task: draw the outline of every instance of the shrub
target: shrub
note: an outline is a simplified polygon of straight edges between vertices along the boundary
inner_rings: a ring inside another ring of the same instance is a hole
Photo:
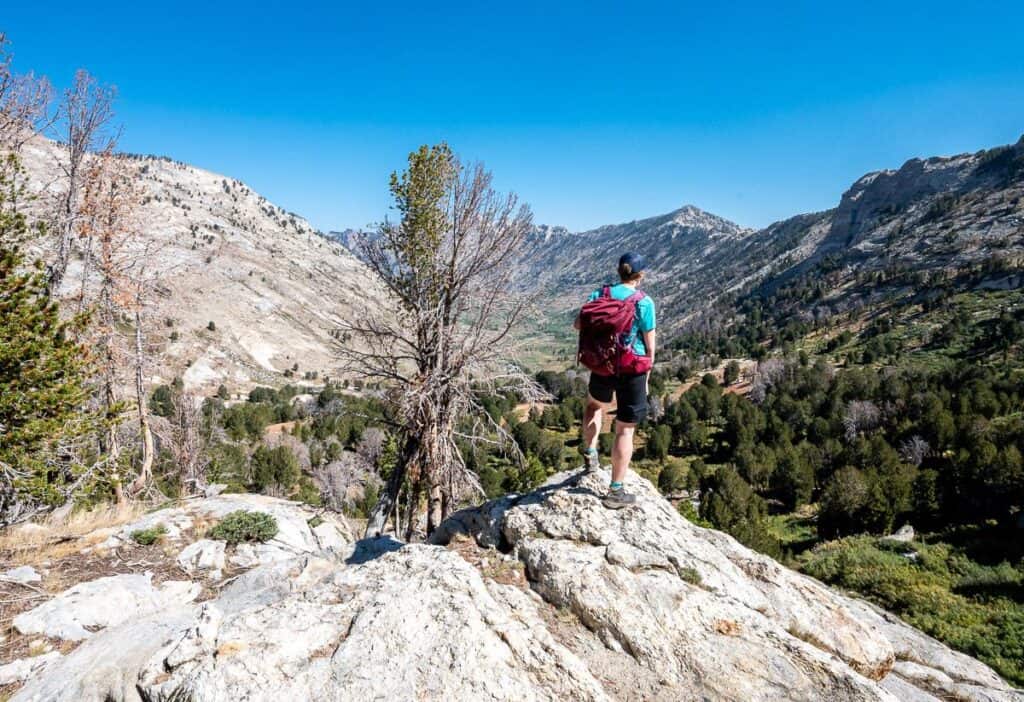
[[[702,578],[699,572],[695,568],[689,567],[684,567],[679,569],[679,576],[685,581],[693,585],[700,585],[702,582]]]
[[[214,322],[213,321],[209,321],[207,327],[208,330],[212,332],[216,331],[216,326]]]
[[[298,483],[301,477],[301,468],[297,458],[288,446],[282,445],[272,448],[259,446],[252,455],[252,483],[255,490],[262,491],[270,487],[276,487],[289,494]]]
[[[723,384],[729,386],[736,382],[740,376],[740,366],[737,361],[733,360],[725,367],[723,375]]]
[[[151,545],[162,539],[163,536],[167,533],[167,529],[165,525],[161,523],[147,529],[138,530],[131,532],[131,538],[140,545],[147,546]]]
[[[675,463],[670,463],[664,467],[658,476],[658,487],[661,492],[667,494],[678,492],[686,487],[686,481],[687,471]]]
[[[865,536],[856,536],[821,544],[800,556],[801,570],[826,583],[857,592],[876,604],[896,614],[912,625],[958,650],[983,660],[1014,685],[1024,684],[1024,635],[1024,617],[1019,604],[1022,572],[1008,563],[991,566],[975,563],[949,544],[895,544]]]
[[[158,385],[152,392],[149,402],[149,408],[151,413],[157,416],[164,417],[170,417],[174,412],[174,393],[172,388],[167,385]]]
[[[228,514],[208,532],[207,536],[211,539],[223,540],[230,544],[237,544],[243,542],[266,542],[275,536],[278,531],[278,526],[275,518],[267,513],[239,510]]]

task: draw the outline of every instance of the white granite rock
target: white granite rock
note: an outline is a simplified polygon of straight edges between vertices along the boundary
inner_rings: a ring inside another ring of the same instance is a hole
[[[185,547],[179,554],[176,560],[180,568],[191,576],[202,575],[212,580],[219,580],[226,565],[225,542],[207,539],[201,539]]]
[[[19,566],[0,573],[0,581],[10,582],[20,584],[32,584],[41,582],[42,576],[31,566]]]
[[[352,567],[319,558],[267,566],[242,576],[216,601],[206,604],[196,626],[156,654],[142,672],[139,685],[147,701],[166,702],[183,699],[320,700],[609,700],[601,686],[581,661],[549,636],[535,610],[521,602],[514,609],[507,604],[501,586],[485,583],[478,572],[454,553],[437,547],[409,546]]]
[[[61,653],[53,651],[39,655],[12,661],[0,667],[0,686],[23,682],[57,659],[61,658]]]
[[[78,641],[91,637],[93,630],[113,626],[132,618],[149,614],[165,608],[190,602],[199,594],[201,587],[190,581],[168,581],[155,588],[149,573],[109,576],[75,585],[57,596],[15,617],[13,623],[15,629],[22,634],[40,634],[53,638]]]

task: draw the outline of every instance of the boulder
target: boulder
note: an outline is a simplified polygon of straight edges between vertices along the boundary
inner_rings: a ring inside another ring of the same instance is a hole
[[[175,606],[147,616],[130,620],[97,634],[83,643],[70,654],[50,664],[39,674],[33,676],[10,700],[21,702],[143,702],[137,687],[141,667],[159,650],[183,636],[190,626],[194,626],[197,615],[196,606]]]
[[[231,512],[242,510],[260,512],[272,515],[278,524],[278,534],[265,545],[279,552],[279,560],[300,555],[342,550],[354,541],[347,525],[340,516],[317,511],[305,504],[268,496],[247,494],[222,494],[210,497],[187,500],[177,506],[156,511],[120,528],[105,541],[104,547],[113,548],[131,542],[133,532],[154,528],[161,525],[166,529],[165,540],[175,544],[186,539],[189,532],[202,532]]]
[[[199,585],[190,581],[169,581],[155,587],[151,581],[151,574],[128,574],[105,577],[75,585],[54,598],[18,615],[12,623],[19,634],[41,634],[48,637],[74,641],[80,641],[90,637],[93,630],[113,626],[133,618],[149,614],[171,606],[190,602],[197,597],[201,589]]]
[[[911,524],[906,524],[902,526],[895,532],[884,537],[884,540],[888,541],[905,543],[913,541],[915,537],[915,531]]]
[[[192,576],[204,574],[211,580],[219,580],[225,567],[225,542],[216,540],[202,539],[186,546],[179,554],[176,560],[180,568],[188,574]]]
[[[604,471],[587,475],[558,475],[533,493],[512,499],[505,497],[461,514],[442,533],[472,533],[483,546],[502,542],[524,562],[532,587],[552,604],[571,611],[611,649],[622,649],[679,691],[698,691],[709,699],[890,699],[909,685],[918,696],[972,700],[1021,700],[989,667],[947,647],[867,603],[842,595],[745,547],[726,534],[697,526],[681,517],[648,481],[629,473],[627,487],[638,495],[638,505],[619,511],[605,510],[598,500],[610,476]],[[923,666],[912,675],[903,662]],[[500,525],[501,539],[494,535],[494,524]]]
[[[222,583],[209,600],[191,604],[197,584],[167,583],[155,589],[147,576],[118,576],[81,584],[15,619],[15,629],[84,640],[75,650],[47,664],[12,697],[12,702],[176,702],[180,700],[584,700],[698,700],[878,702],[946,700],[1005,702],[1023,699],[986,666],[948,648],[871,605],[838,593],[746,548],[727,535],[689,523],[646,481],[630,473],[626,485],[640,497],[634,507],[612,512],[599,504],[608,473],[558,477],[532,493],[505,497],[457,514],[434,534],[439,543],[458,535],[452,546],[404,544],[388,537],[352,543],[344,523],[295,503],[257,496],[220,495],[164,510],[160,518],[179,522],[181,540],[234,509],[257,509],[274,514],[283,530],[273,542],[225,548],[222,542],[199,540],[179,550],[178,565],[201,578],[230,565],[250,569]]]
[[[41,575],[31,566],[19,566],[0,573],[0,581],[9,582],[24,585],[29,585],[41,582]]]
[[[168,702],[184,699],[307,699],[330,700],[396,699],[510,700],[609,700],[585,665],[547,633],[535,609],[505,592],[502,586],[486,582],[475,569],[451,551],[431,546],[408,546],[351,568],[337,561],[308,558],[263,567],[238,578],[217,601],[205,604],[197,622],[184,636],[157,652],[142,671],[139,684],[145,700]]]
[[[34,674],[62,656],[58,651],[51,651],[40,655],[12,661],[4,665],[0,665],[0,686],[8,685],[23,682]]]

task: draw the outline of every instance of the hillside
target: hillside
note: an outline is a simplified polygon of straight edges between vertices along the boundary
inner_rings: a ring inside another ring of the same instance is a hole
[[[860,701],[1015,700],[1021,697],[985,666],[942,645],[861,601],[846,597],[745,548],[726,535],[688,523],[647,481],[630,474],[627,484],[641,496],[636,507],[618,512],[603,509],[597,498],[608,474],[558,475],[533,493],[507,496],[456,514],[435,534],[437,546],[401,543],[388,537],[354,542],[344,521],[277,498],[235,494],[195,500],[62,542],[61,551],[6,551],[6,567],[29,558],[34,566],[4,576],[28,583],[33,596],[14,613],[10,649],[38,653],[11,661],[0,670],[12,700],[150,700],[213,699],[628,700]],[[238,508],[273,516],[278,531],[263,543],[226,544],[212,526]],[[154,543],[139,537],[163,525],[163,535]],[[77,579],[60,565],[74,560]],[[119,608],[106,605],[116,592]]]
[[[734,266],[736,249],[747,247],[754,232],[689,205],[668,214],[618,225],[609,225],[581,233],[572,233],[564,228],[540,226],[535,231],[522,258],[521,277],[527,285],[539,284],[552,298],[568,302],[578,300],[600,283],[612,279],[618,256],[625,250],[642,250],[648,257],[651,273],[648,289],[675,312],[673,324],[679,324],[749,272],[744,266],[725,277],[723,271]]]
[[[597,284],[614,276],[614,264],[622,250],[637,250],[647,255],[651,266],[645,286],[660,303],[662,330],[702,329],[727,322],[744,296],[752,292],[765,299],[800,284],[816,289],[801,304],[785,308],[786,313],[819,318],[865,305],[920,279],[935,281],[973,276],[960,287],[1009,288],[1021,286],[1020,266],[1024,260],[1024,137],[1016,144],[970,154],[910,160],[898,169],[868,173],[851,186],[833,210],[793,217],[754,232],[690,206],[658,217],[576,233],[557,227],[539,227],[533,237],[523,277],[537,275],[536,261],[546,262],[538,276],[556,299],[565,299],[567,309]]]
[[[141,174],[146,198],[141,208],[142,236],[139,244],[154,251],[152,268],[160,279],[147,316],[152,363],[149,371],[154,385],[181,376],[187,388],[210,392],[223,383],[231,390],[245,390],[255,384],[279,381],[283,373],[296,368],[299,378],[308,372],[337,377],[330,333],[337,319],[359,309],[377,288],[361,264],[342,247],[319,234],[306,220],[275,205],[237,180],[164,158],[133,156]],[[38,137],[26,146],[22,157],[40,210],[58,193],[57,177],[62,151],[56,143]],[[66,286],[70,293],[81,275],[81,262],[73,262]],[[35,242],[38,253],[46,254],[40,242]]]

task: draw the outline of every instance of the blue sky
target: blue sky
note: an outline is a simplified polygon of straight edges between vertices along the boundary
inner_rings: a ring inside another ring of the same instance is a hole
[[[44,73],[61,88],[80,66],[117,88],[123,150],[166,155],[241,179],[282,206],[305,216],[322,229],[367,226],[388,213],[387,177],[417,145],[446,139],[465,159],[485,161],[502,189],[515,191],[534,208],[535,221],[581,229],[660,214],[689,203],[752,227],[834,205],[849,183],[867,171],[898,166],[908,158],[970,151],[1014,141],[1024,132],[1024,2],[908,2],[698,3],[413,3],[103,2],[98,7],[56,0],[40,10],[21,2],[0,12],[0,28],[12,40],[16,68]]]

